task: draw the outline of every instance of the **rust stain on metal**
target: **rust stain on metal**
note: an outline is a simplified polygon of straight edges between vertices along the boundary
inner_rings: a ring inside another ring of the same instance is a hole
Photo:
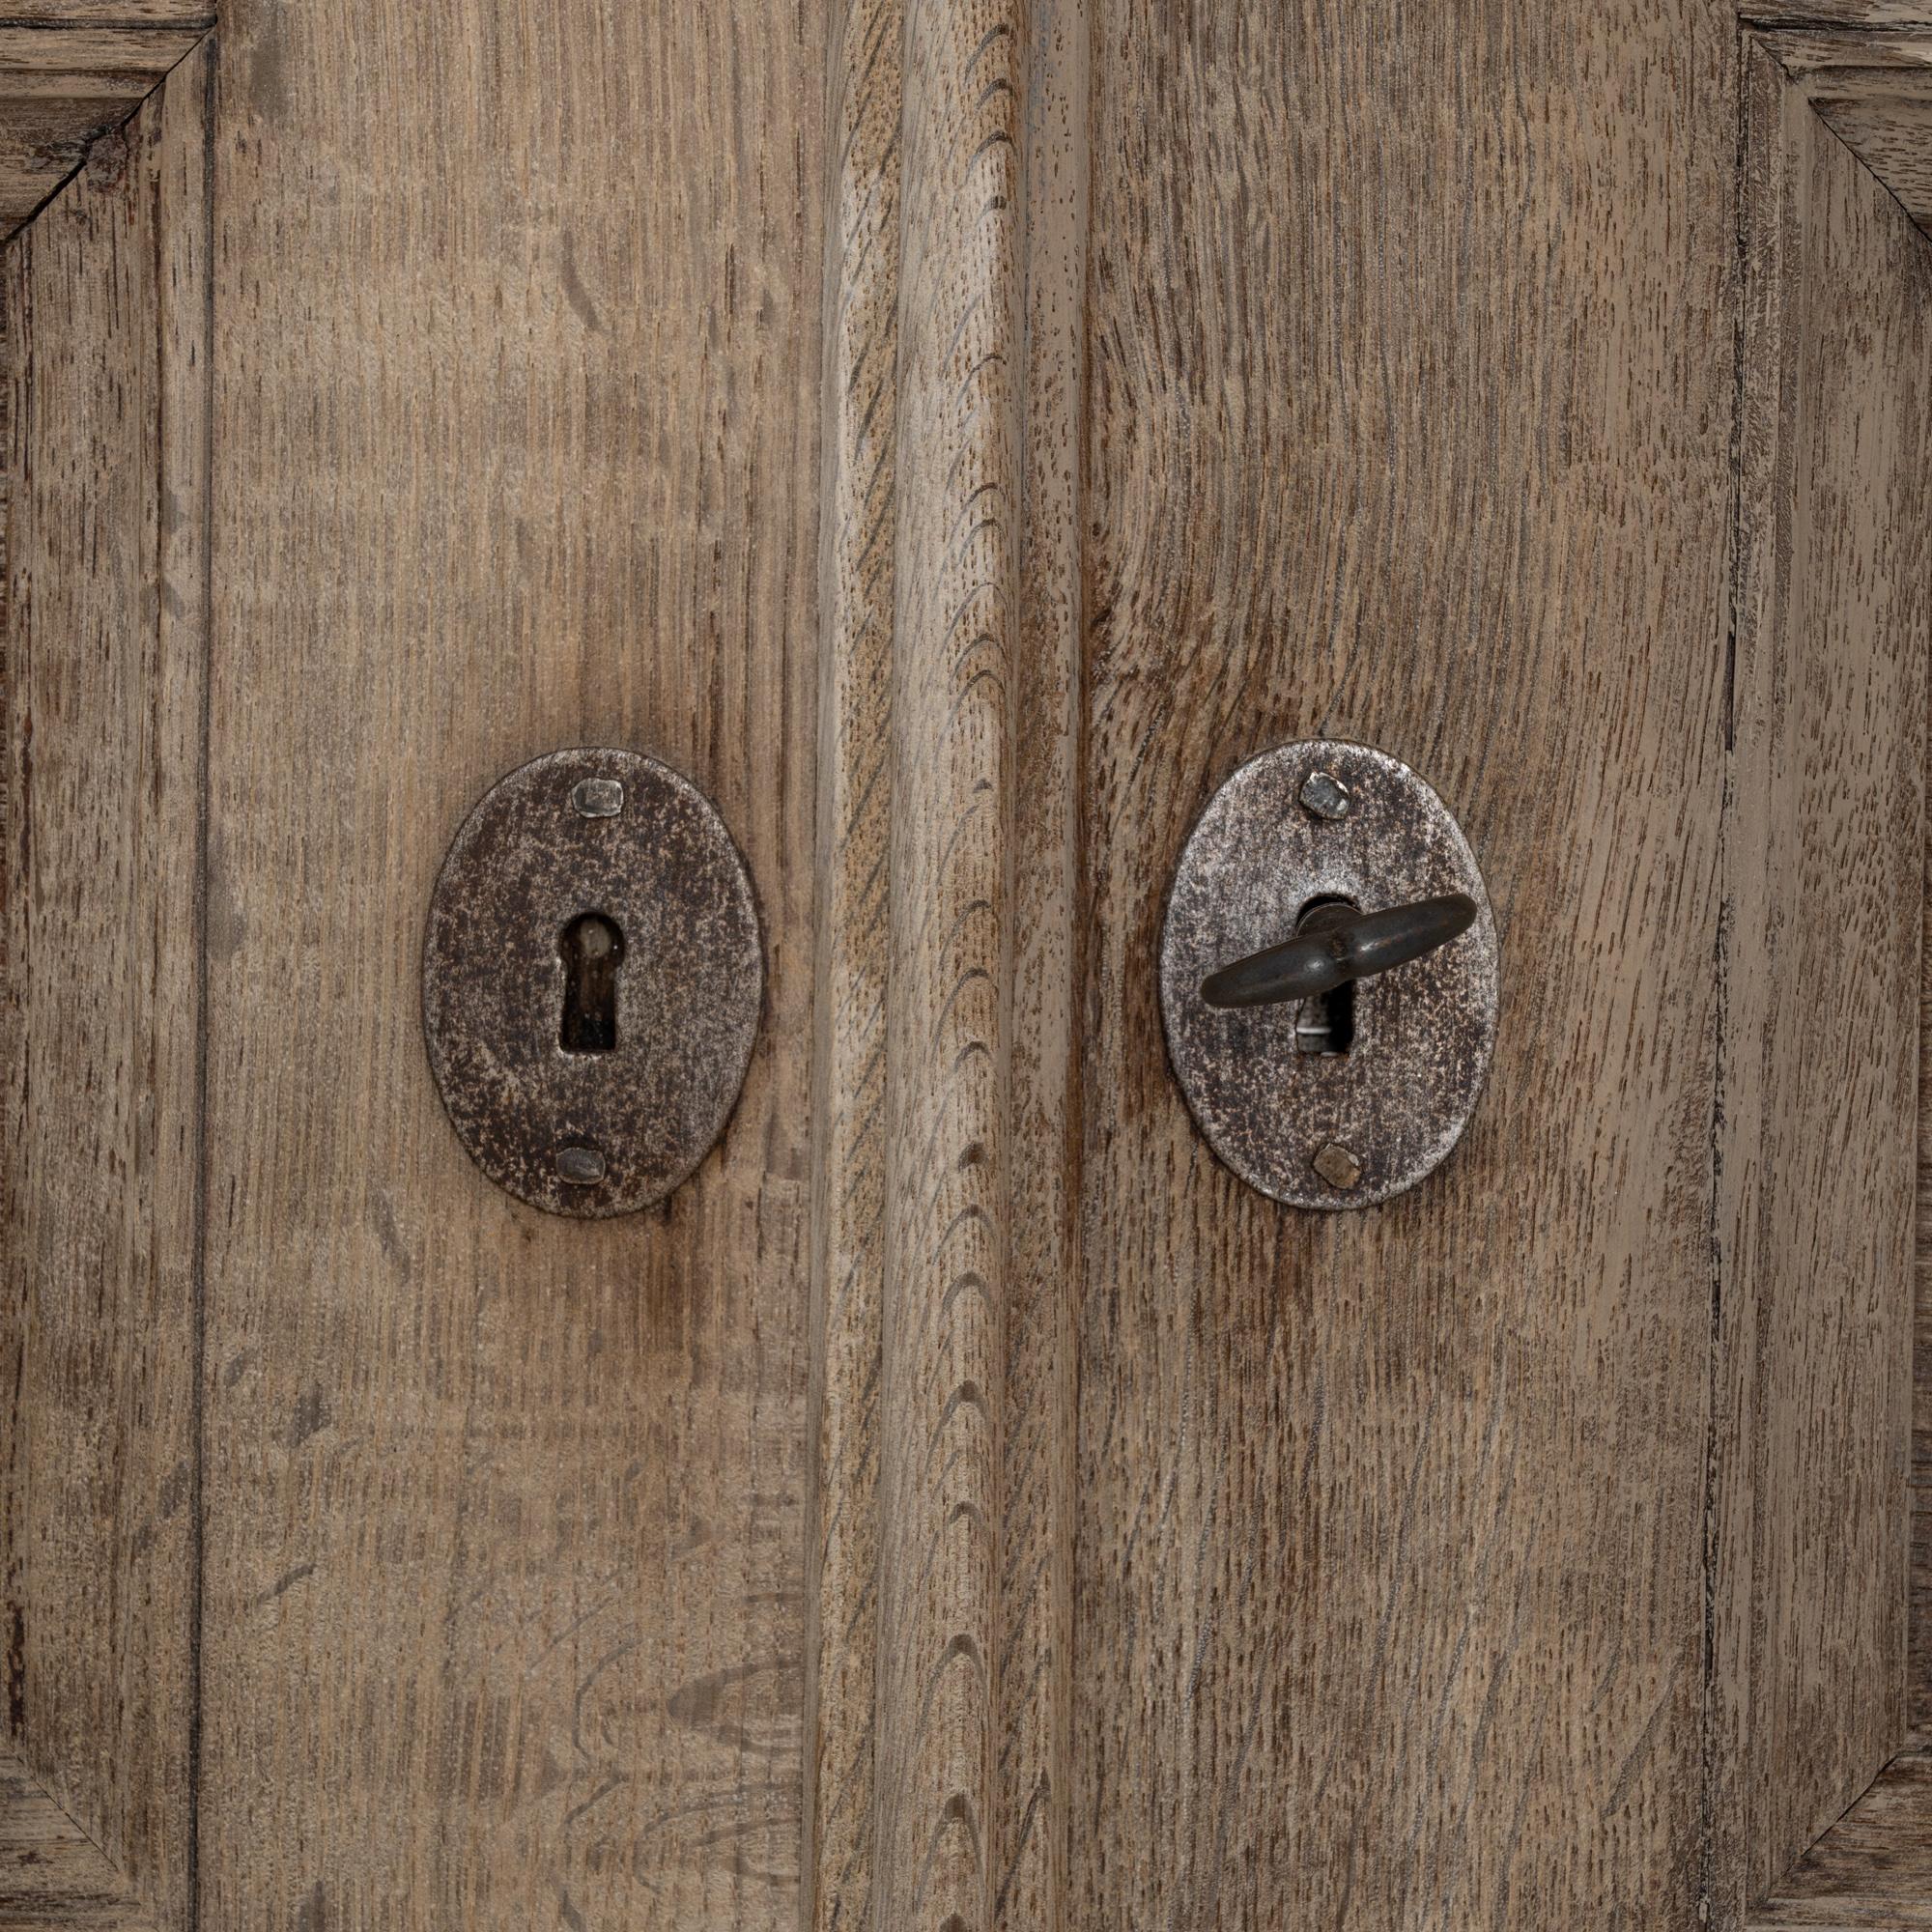
[[[1492,1059],[1497,1019],[1498,950],[1490,901],[1471,849],[1436,794],[1404,763],[1371,748],[1328,740],[1279,747],[1243,764],[1211,799],[1185,846],[1168,901],[1160,962],[1161,1004],[1171,1062],[1195,1121],[1218,1156],[1243,1180],[1286,1204],[1328,1210],[1372,1206],[1416,1184],[1450,1153],[1474,1110]],[[1310,1053],[1296,1049],[1297,1004],[1220,1009],[1201,998],[1202,982],[1227,964],[1288,939],[1312,902],[1344,900],[1367,913],[1454,892],[1467,895],[1479,908],[1473,924],[1433,952],[1353,985],[1353,1036],[1346,1053]],[[1345,816],[1323,816],[1306,799],[1316,778],[1324,776],[1348,801]]]
[[[554,1214],[604,1218],[655,1205],[694,1171],[722,1133],[743,1084],[762,1006],[763,968],[756,906],[743,858],[712,805],[683,777],[640,753],[599,748],[554,753],[517,769],[482,797],[454,838],[432,896],[423,953],[422,1014],[432,1069],[452,1125],[484,1173],[518,1198]],[[591,914],[621,935],[621,962],[609,990],[615,1031],[608,1047],[572,1051],[565,1043],[571,930]]]

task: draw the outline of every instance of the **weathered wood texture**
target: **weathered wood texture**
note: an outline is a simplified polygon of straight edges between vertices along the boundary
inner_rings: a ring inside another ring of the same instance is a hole
[[[1900,1932],[1932,1927],[1932,1750],[1921,1747],[1901,1754],[1882,1771],[1871,1786],[1781,1880],[1775,1894],[1751,1914],[1748,1932]]]
[[[6,23],[57,28],[191,27],[207,28],[213,22],[218,9],[209,0],[10,0],[0,17]]]
[[[994,1839],[998,1788],[1009,1776],[1000,1733],[1008,1320],[1016,1290],[1015,1009],[1016,705],[1022,702],[1019,571],[1024,527],[1022,102],[1026,55],[1020,17],[1004,0],[911,0],[904,25],[895,602],[889,736],[893,759],[887,1020],[887,1159],[874,1877],[879,1924],[991,1925],[1003,1866]]]
[[[1884,27],[1932,25],[1932,0],[1743,0],[1739,14],[1747,22],[1779,28],[1808,26],[1829,29],[1861,26]]]
[[[1902,1571],[1875,1512],[1900,1474],[1902,1272],[1912,1097],[1892,1042],[1908,1036],[1922,707],[1909,541],[1866,526],[1838,589],[1891,624],[1829,687],[1856,717],[1793,699],[1727,754],[1735,150],[1728,44],[1698,9],[1496,9],[1479,24],[1231,7],[1201,16],[1119,0],[1096,26],[1089,534],[1092,923],[1088,1246],[1081,1361],[1075,1922],[1243,1926],[1697,1922],[1735,1884],[1736,1824],[1684,1801],[1734,1737],[1705,1680],[1748,1667],[1706,1643],[1706,1565],[1726,1603],[1747,1555],[1800,1662],[1767,1662],[1755,1712],[1783,1725],[1866,1661],[1887,1674],[1856,1697],[1850,1756],[1899,1704]],[[1247,753],[1316,730],[1367,739],[1411,758],[1442,787],[1483,853],[1504,932],[1505,1019],[1492,1089],[1463,1151],[1427,1188],[1374,1215],[1297,1219],[1241,1192],[1200,1150],[1159,1060],[1151,971],[1163,880],[1208,789]],[[1772,864],[1838,914],[1880,915],[1856,1009],[1888,1033],[1835,1042],[1812,1073],[1801,1002],[1817,997],[1805,940],[1719,1011],[1719,903],[1766,924],[1750,882]],[[1827,1265],[1815,1284],[1790,1273],[1770,1357],[1735,1372],[1802,1406],[1775,1445],[1728,1440],[1729,1340],[1760,1294],[1766,1235],[1723,1152],[1778,1157],[1776,1226]],[[1861,1424],[1833,1548],[1881,1599],[1834,1632],[1801,1605],[1813,1503],[1789,1486]],[[1853,1077],[1873,1227],[1804,1199],[1845,1172],[1827,1065]],[[1738,1456],[1780,1486],[1745,1541],[1728,1514],[1705,1547],[1706,1484],[1716,1469],[1734,1511]],[[1824,481],[1902,512],[1899,431],[1848,476]],[[1797,666],[1767,637],[1745,646],[1743,702]],[[1777,1354],[1812,1321],[1852,1394]],[[1767,810],[1765,852],[1719,842],[1728,786],[1733,818]],[[1773,770],[1774,755],[1829,753],[1835,731],[1853,771]],[[1827,1765],[1799,1786],[1856,1791],[1868,1763]],[[1477,111],[1494,78],[1518,111]],[[1819,1103],[1797,1122],[1752,1111]]]
[[[1921,1035],[1918,1297],[1911,1499],[1912,1590],[1908,1712],[1914,1736],[1932,1742],[1932,1052],[1924,1042],[1932,1039],[1932,880],[1929,876],[1926,904],[1928,930],[1920,942],[1928,972]]]
[[[136,5],[58,4],[40,10],[16,9],[0,17],[0,239],[14,232],[80,167],[92,143],[121,125],[212,24],[212,8],[161,0],[138,0]]]
[[[205,1925],[791,1927],[798,1910],[807,1476],[807,1227],[826,14],[817,5],[502,7],[488,0],[241,0],[223,16],[218,117],[214,625],[210,782],[207,1530],[200,1907]],[[419,1041],[417,979],[422,915],[446,840],[484,786],[532,753],[583,742],[626,745],[666,758],[714,798],[757,880],[768,952],[768,1009],[746,1091],[720,1149],[660,1212],[579,1225],[518,1208],[472,1167],[441,1116]]]
[[[811,1474],[804,1866],[810,1932],[873,1932],[874,1719],[878,1688],[879,1415],[885,1265],[886,1004],[893,772],[889,747],[895,576],[898,261],[902,0],[841,7],[829,54],[832,108],[825,300],[823,551],[811,1215]]]
[[[1921,936],[1921,987],[1919,1079],[1919,1152],[1917,1242],[1917,1288],[1913,1431],[1911,1463],[1911,1562],[1910,1660],[1907,1693],[1909,1719],[1915,1736],[1923,1743],[1932,1743],[1932,838],[1928,839]]]
[[[1083,348],[1089,224],[1087,122],[1093,86],[1087,0],[1033,0],[1020,17],[1028,40],[1022,164],[1027,218],[1022,350],[1025,440],[1019,497],[1019,654],[1009,678],[1016,807],[1012,875],[1013,1236],[1003,1401],[998,1708],[1000,1773],[993,1838],[997,1884],[994,1924],[1017,1932],[1069,1925],[1071,1782],[1076,1719],[1073,1692],[1077,1305],[1081,1269],[1081,991],[1084,952],[1081,797],[1084,753],[1080,532],[1086,363]]]
[[[0,1185],[5,1216],[0,1492],[7,1653],[6,1735],[38,1778],[172,1925],[186,1922],[196,1475],[197,892],[206,635],[209,239],[205,156],[209,59],[197,55],[120,131],[96,144],[85,174],[0,260],[6,328],[8,526],[4,657],[4,1043],[0,1043]]]
[[[1843,32],[1781,32],[1764,35],[1763,42],[1798,89],[1833,129],[1882,181],[1922,229],[1932,232],[1932,20],[1910,30]]]
[[[10,1932],[38,1932],[38,1928],[89,1928],[91,1932],[139,1932],[155,1923],[132,1895],[124,1878],[72,1820],[47,1797],[14,1754],[0,1751],[0,1924]]]
[[[1704,1493],[1711,1313],[1712,1130],[1732,398],[1733,43],[1698,6],[1499,7],[1468,14],[1231,6],[1208,14],[1112,0],[1096,22],[1088,588],[1094,949],[1087,991],[1090,1208],[1081,1361],[1074,1923],[1229,1928],[1698,1924],[1701,1850]],[[1242,1189],[1199,1144],[1161,1057],[1152,968],[1163,888],[1194,813],[1237,761],[1271,743],[1325,732],[1386,747],[1437,784],[1482,855],[1504,944],[1502,1033],[1487,1096],[1457,1157],[1422,1188],[1373,1213],[1295,1216]]]
[[[1928,841],[1921,957],[1919,1157],[1913,1439],[1911,1463],[1911,1563],[1910,1659],[1907,1692],[1909,1721],[1919,1740],[1932,1739],[1932,841]]]
[[[1073,9],[919,0],[909,8],[857,8],[836,57],[841,134],[830,334],[824,959],[817,1304],[822,1321],[811,1856],[815,1925],[1063,1923],[1069,1712],[1071,1322],[1076,1181],[1073,997],[1077,636],[1072,589],[1086,39]]]
[[[1726,1925],[1835,1820],[1897,1749],[1906,1730],[1907,1491],[1911,1427],[1918,1097],[1917,1037],[1924,839],[1926,663],[1932,655],[1932,247],[1756,46],[1747,65],[1737,613],[1721,975],[1724,991],[1714,1536],[1714,1729],[1720,1877],[1736,1873],[1715,1918]]]
[[[1734,40],[1687,0],[1435,16],[1126,0],[889,0],[704,10],[240,0],[219,57],[213,675],[209,697],[207,1373],[195,1383],[193,1053],[207,379],[200,55],[6,261],[12,372],[5,1061],[16,1401],[3,1458],[16,1733],[65,1806],[182,1922],[194,1492],[207,1534],[199,1904],[208,1924],[1102,1927],[1737,1926],[1741,1904],[1857,1791],[1902,1718],[1906,1309],[1912,1014],[1924,709],[1923,246],[1757,53],[1747,207],[1736,206]],[[497,1197],[446,1132],[415,1036],[419,914],[448,834],[477,791],[523,756],[571,741],[637,744],[704,783],[749,852],[772,949],[767,1030],[725,1147],[663,1212],[610,1226],[554,1223]],[[1244,1193],[1202,1150],[1164,1069],[1151,980],[1162,886],[1210,786],[1254,749],[1319,729],[1387,745],[1439,783],[1482,851],[1505,937],[1503,1052],[1467,1145],[1423,1191],[1372,1215],[1298,1218]],[[1737,302],[1747,313],[1742,554],[1728,553]],[[105,346],[34,335],[53,296],[108,304]]]

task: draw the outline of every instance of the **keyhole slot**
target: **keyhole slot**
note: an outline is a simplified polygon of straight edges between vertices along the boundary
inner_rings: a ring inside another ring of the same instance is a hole
[[[1356,982],[1348,980],[1327,992],[1303,1001],[1296,1011],[1295,1043],[1298,1053],[1324,1056],[1348,1055],[1355,1037]],[[1358,909],[1353,902],[1340,895],[1321,895],[1308,901],[1296,919],[1296,935],[1320,930],[1353,915]]]
[[[617,980],[625,950],[624,936],[615,923],[601,913],[588,912],[573,920],[559,935],[558,952],[564,967],[564,992],[559,1037],[561,1048],[568,1053],[609,1053],[617,1046]]]

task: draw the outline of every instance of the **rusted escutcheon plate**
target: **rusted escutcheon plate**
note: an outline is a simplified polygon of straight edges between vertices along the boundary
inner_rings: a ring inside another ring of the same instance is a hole
[[[1374,749],[1334,740],[1283,745],[1241,765],[1211,799],[1186,843],[1169,897],[1160,962],[1161,1004],[1171,1062],[1197,1124],[1220,1159],[1252,1187],[1292,1206],[1331,1209],[1372,1206],[1415,1185],[1454,1149],[1478,1100],[1492,1053],[1497,1020],[1498,949],[1490,901],[1469,844],[1435,791],[1401,761]],[[1467,894],[1480,909],[1473,925],[1438,950],[1353,986],[1353,1034],[1346,1052],[1303,1051],[1295,1004],[1222,1009],[1201,999],[1202,980],[1224,965],[1293,936],[1312,902],[1342,899],[1368,913],[1449,893]]]
[[[763,966],[755,902],[742,856],[712,805],[684,778],[649,757],[616,749],[557,751],[518,768],[485,794],[457,832],[435,887],[424,940],[422,1008],[430,1062],[451,1123],[485,1174],[518,1198],[551,1213],[592,1218],[627,1213],[658,1203],[693,1172],[722,1133],[743,1085],[761,1010]],[[600,936],[589,980],[575,978],[572,934],[589,915],[617,936],[616,948]],[[565,1001],[585,983],[608,1010],[572,1029]],[[572,1050],[567,1038],[609,1040],[594,1050]]]

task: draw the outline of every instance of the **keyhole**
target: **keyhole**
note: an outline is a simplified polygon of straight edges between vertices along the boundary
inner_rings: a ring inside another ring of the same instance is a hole
[[[1297,1052],[1314,1055],[1347,1055],[1352,1046],[1355,1031],[1355,982],[1350,980],[1326,993],[1302,1001],[1295,1018],[1295,1041]],[[1296,922],[1296,934],[1318,931],[1356,912],[1355,904],[1343,896],[1325,895],[1309,900]]]
[[[563,1051],[575,1053],[608,1053],[617,1045],[616,993],[618,971],[626,949],[621,929],[604,915],[590,911],[572,921],[559,935],[558,952],[564,965],[564,994],[559,1039]]]

